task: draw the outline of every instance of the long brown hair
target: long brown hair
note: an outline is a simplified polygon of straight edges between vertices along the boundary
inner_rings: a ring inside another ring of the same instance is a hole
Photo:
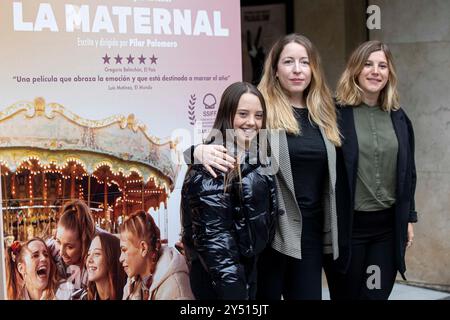
[[[160,230],[153,219],[150,214],[142,210],[138,210],[131,214],[123,223],[120,228],[120,232],[123,233],[127,232],[132,235],[138,241],[145,241],[149,247],[149,258],[154,268],[159,258],[161,253],[161,249]],[[136,277],[136,284],[134,287],[135,291],[140,290],[141,286],[140,284],[142,280],[140,277]]]
[[[91,215],[90,209],[83,201],[79,200],[74,200],[69,202],[64,205],[60,212],[60,218],[58,224],[66,229],[70,230],[76,233],[81,243],[81,262],[84,262],[86,259],[88,250],[91,242],[94,237],[96,229],[94,221]]]
[[[122,299],[123,291],[126,281],[126,275],[119,261],[120,251],[120,242],[119,238],[111,234],[104,232],[100,232],[93,238],[98,237],[100,241],[104,258],[104,262],[107,267],[107,273],[109,288],[110,300],[118,300]],[[88,300],[94,300],[98,292],[96,287],[96,283],[89,280],[87,288],[87,296]]]
[[[18,263],[25,263],[25,254],[30,253],[28,248],[29,244],[35,241],[38,241],[44,244],[48,254],[49,266],[50,269],[47,287],[44,291],[44,297],[49,300],[54,299],[58,286],[57,269],[45,242],[40,238],[33,238],[23,243],[16,241],[9,247],[7,249],[7,255],[6,259],[7,263],[7,295],[9,300],[23,300],[25,297],[25,281],[20,273],[18,269]]]
[[[399,101],[399,95],[397,89],[397,76],[392,54],[388,46],[382,42],[374,40],[376,41],[368,41],[363,43],[354,50],[349,59],[345,70],[341,76],[336,89],[336,99],[339,104],[351,106],[359,106],[363,101],[363,91],[358,82],[358,77],[372,52],[381,51],[385,54],[387,60],[389,71],[388,81],[380,93],[379,98],[380,107],[385,111],[398,110],[400,106]]]
[[[222,137],[226,138],[226,130],[234,129],[233,123],[237,110],[240,99],[246,92],[255,95],[260,101],[263,112],[262,128],[266,128],[267,115],[266,104],[262,94],[254,85],[246,82],[235,82],[227,87],[222,94],[216,118],[212,128],[221,132]],[[208,139],[209,140],[215,138],[214,132],[213,130]]]
[[[309,59],[312,75],[310,84],[303,93],[311,120],[324,129],[326,136],[334,145],[339,146],[341,143],[340,133],[337,125],[337,118],[331,92],[327,85],[321,65],[321,60],[318,51],[311,41],[305,36],[293,33],[285,36],[281,38],[273,45],[265,62],[263,75],[260,83],[258,87],[265,99],[267,104],[268,118],[268,125],[269,129],[283,129],[292,134],[299,134],[300,130],[297,120],[295,119],[292,107],[289,101],[285,90],[278,81],[276,76],[281,53],[287,44],[292,43],[296,43],[302,45],[306,50]]]
[[[267,110],[265,101],[263,96],[256,86],[246,82],[235,82],[227,87],[222,94],[217,115],[214,122],[213,129],[207,140],[210,142],[215,141],[219,132],[223,138],[222,144],[226,147],[227,130],[235,129],[233,125],[240,99],[243,95],[247,93],[255,95],[258,99],[261,105],[263,112],[262,124],[261,129],[265,129],[267,121]],[[225,186],[224,191],[228,190],[229,183],[237,176],[241,177],[240,167],[237,161],[235,168],[225,174]],[[259,141],[261,148],[260,147],[261,152],[267,151],[262,149],[268,148],[267,141]],[[255,144],[259,137],[254,137]],[[265,155],[264,153],[261,153],[260,156]]]

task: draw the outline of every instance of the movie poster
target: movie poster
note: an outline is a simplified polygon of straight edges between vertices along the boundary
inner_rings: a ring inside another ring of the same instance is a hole
[[[219,1],[199,0],[96,0],[88,1],[70,0],[18,1],[2,0],[0,4],[0,70],[0,145],[2,242],[7,246],[16,240],[24,241],[35,236],[49,236],[54,232],[58,210],[66,200],[76,198],[88,202],[98,226],[115,234],[126,215],[137,209],[143,209],[151,213],[161,230],[161,237],[171,245],[179,239],[180,226],[179,217],[180,189],[185,169],[181,159],[183,149],[194,143],[194,135],[202,137],[212,125],[223,88],[242,79],[241,54],[240,4],[238,0]],[[5,297],[4,274],[2,269],[1,299]]]

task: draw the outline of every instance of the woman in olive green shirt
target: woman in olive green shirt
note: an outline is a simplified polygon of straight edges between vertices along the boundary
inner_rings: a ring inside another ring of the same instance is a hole
[[[404,278],[405,268],[405,249],[413,244],[413,228],[412,223],[417,221],[414,203],[414,197],[416,178],[414,156],[414,136],[411,123],[404,111],[400,108],[397,90],[397,77],[391,54],[388,47],[379,41],[369,41],[362,44],[354,51],[338,84],[337,91],[337,98],[339,113],[338,121],[343,138],[343,146],[337,150],[337,185],[336,183],[340,258],[335,262],[328,261],[325,267],[332,299],[388,299],[394,284],[398,270]]]

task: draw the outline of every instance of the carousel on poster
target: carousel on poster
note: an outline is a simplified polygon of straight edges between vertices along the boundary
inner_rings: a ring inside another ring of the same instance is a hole
[[[17,240],[24,241],[36,236],[46,238],[53,234],[58,218],[58,210],[67,200],[80,199],[85,201],[91,209],[97,225],[111,232],[116,233],[120,224],[127,215],[136,210],[163,209],[167,225],[167,201],[169,193],[173,190],[178,168],[171,160],[171,153],[176,145],[176,141],[161,142],[156,138],[149,135],[144,125],[140,124],[133,114],[112,116],[102,120],[91,120],[81,118],[67,108],[55,103],[46,104],[43,98],[38,98],[33,102],[20,102],[0,111],[0,160],[4,235],[7,243]]]

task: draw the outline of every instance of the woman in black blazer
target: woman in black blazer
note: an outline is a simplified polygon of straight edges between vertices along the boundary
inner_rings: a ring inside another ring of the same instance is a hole
[[[413,244],[413,223],[418,221],[414,201],[416,178],[414,155],[414,135],[412,125],[405,112],[400,108],[397,90],[397,77],[391,53],[386,45],[378,41],[369,41],[360,45],[352,54],[337,86],[338,121],[343,139],[342,147],[337,150],[337,202],[340,257],[337,261],[328,261],[325,268],[332,299],[388,299],[394,284],[398,270],[404,279],[405,267],[405,250]]]

